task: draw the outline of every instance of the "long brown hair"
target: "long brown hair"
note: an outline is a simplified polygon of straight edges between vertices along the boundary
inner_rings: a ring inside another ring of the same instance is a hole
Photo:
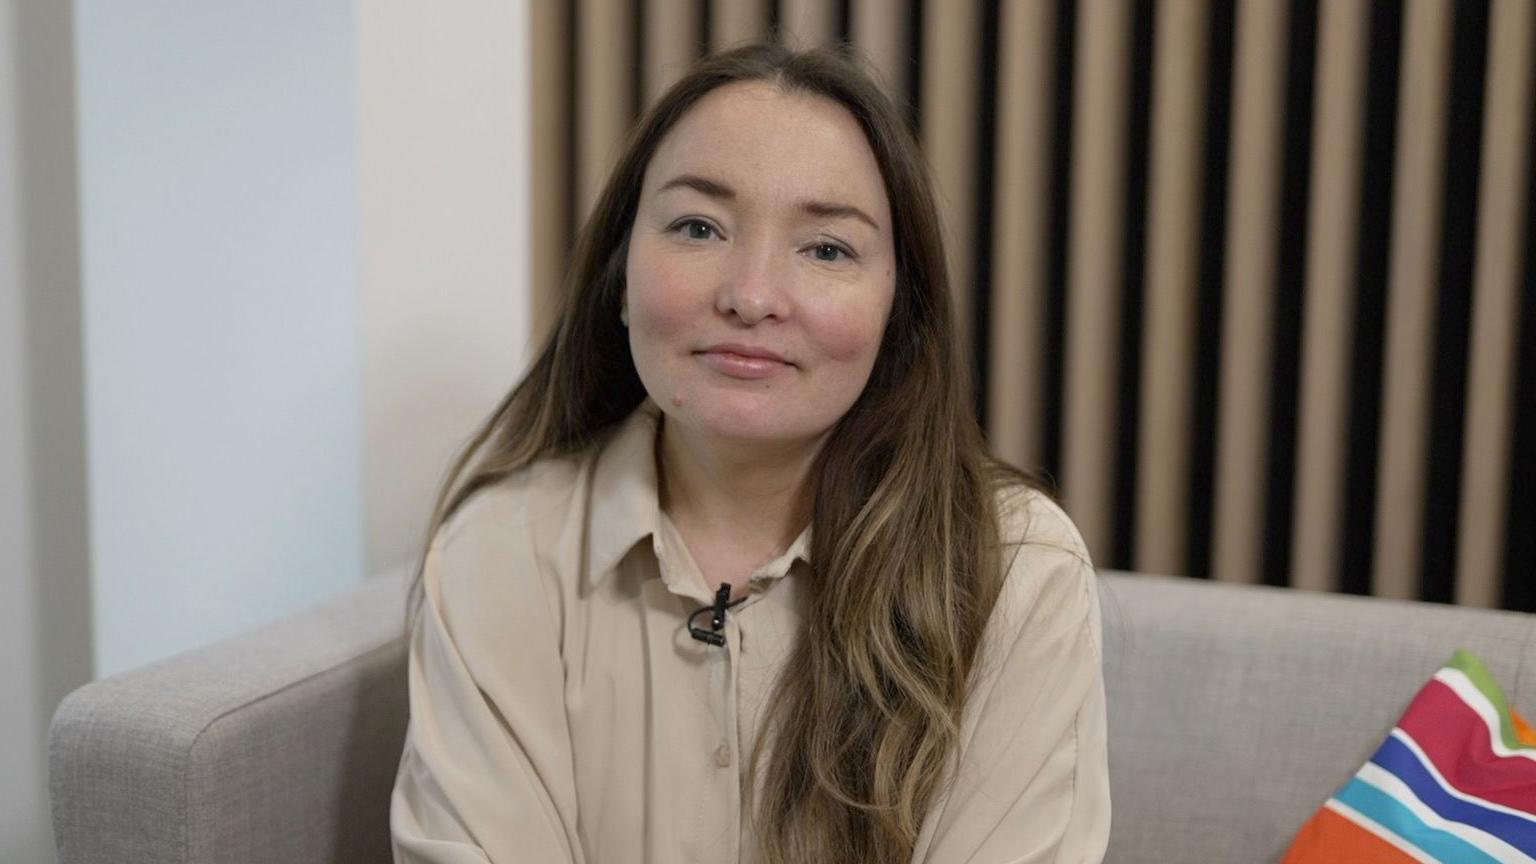
[[[580,451],[632,412],[647,395],[635,370],[619,317],[629,237],[646,168],[664,135],[704,95],[729,82],[760,81],[837,101],[858,120],[881,169],[894,223],[895,294],[877,361],[864,391],[828,437],[814,467],[810,570],[802,591],[804,631],[781,672],[750,765],[763,787],[752,818],[765,858],[775,862],[895,862],[909,859],[928,805],[941,788],[957,745],[967,685],[1003,577],[996,496],[1002,486],[1039,484],[991,457],[972,410],[968,374],[958,355],[940,225],[925,161],[900,112],[847,50],[834,47],[796,53],[775,44],[757,44],[706,57],[666,92],[635,126],[574,248],[555,324],[528,372],[463,449],[437,499],[428,538],[474,493],[545,457]],[[422,588],[419,568],[407,613],[414,619]]]

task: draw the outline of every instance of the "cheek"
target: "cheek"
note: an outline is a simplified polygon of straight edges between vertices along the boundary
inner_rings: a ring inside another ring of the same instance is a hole
[[[836,364],[867,368],[873,365],[879,350],[889,306],[888,301],[885,305],[864,303],[823,309],[820,314],[808,317],[816,323],[811,327],[819,353],[828,361]]]
[[[667,256],[650,254],[643,248],[632,251],[626,271],[627,299],[633,338],[663,337],[679,332],[695,317],[698,298],[689,289],[690,277],[685,268],[669,263]]]

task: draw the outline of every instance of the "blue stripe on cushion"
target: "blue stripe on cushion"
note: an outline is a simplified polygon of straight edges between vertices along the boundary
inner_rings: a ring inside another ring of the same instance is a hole
[[[1454,834],[1425,824],[1408,808],[1390,795],[1356,777],[1350,780],[1334,797],[1397,836],[1433,857],[1438,861],[1460,864],[1500,864],[1496,859]]]
[[[1394,736],[1389,735],[1371,761],[1401,779],[1426,806],[1445,819],[1470,825],[1498,837],[1528,855],[1536,857],[1536,823],[1450,794],[1409,747]]]

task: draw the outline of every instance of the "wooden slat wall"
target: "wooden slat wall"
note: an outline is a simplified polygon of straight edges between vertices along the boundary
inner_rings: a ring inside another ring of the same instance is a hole
[[[1074,123],[1071,180],[1072,207],[1069,231],[1061,485],[1062,498],[1090,549],[1103,557],[1112,543],[1114,445],[1119,317],[1123,235],[1127,70],[1130,5],[1122,0],[1086,0],[1078,4],[1075,55]]]
[[[1000,23],[994,187],[994,238],[1007,238],[1007,242],[994,242],[990,284],[1007,288],[991,292],[989,332],[990,364],[1008,374],[986,376],[991,436],[994,449],[1000,457],[1018,465],[1042,465],[1044,460],[1044,428],[1037,418],[1045,397],[1046,358],[1043,334],[1047,305],[1046,281],[1049,263],[1050,177],[1054,99],[1052,38],[1055,31],[1055,4],[1050,0],[1023,0],[1002,5]]]
[[[1335,0],[1320,5],[1315,123],[1312,142],[1313,165],[1306,247],[1308,251],[1301,350],[1296,465],[1296,490],[1290,552],[1296,587],[1333,591],[1338,586],[1335,551],[1343,539],[1340,529],[1348,445],[1350,347],[1355,313],[1353,289],[1358,233],[1369,22],[1368,0]]]
[[[961,342],[976,376],[977,409],[1000,456],[1050,476],[1102,567],[1536,610],[1536,300],[1531,158],[1536,68],[1536,5],[1519,0],[578,0],[533,4],[536,210],[555,217],[535,222],[536,321],[547,321],[571,242],[630,122],[704,51],[769,37],[800,47],[849,42],[905,109],[927,152],[945,225]]]
[[[1473,285],[1471,349],[1466,390],[1466,435],[1462,456],[1464,472],[1459,501],[1459,556],[1456,568],[1456,602],[1467,605],[1498,606],[1504,541],[1502,527],[1509,489],[1510,441],[1521,270],[1530,232],[1521,228],[1526,214],[1533,89],[1531,66],[1536,46],[1536,8],[1526,0],[1500,0],[1493,6],[1490,32],[1485,136],[1483,143],[1475,274]],[[1523,577],[1536,582],[1536,573],[1526,572]]]
[[[1146,299],[1139,387],[1146,410],[1139,412],[1137,435],[1140,459],[1135,468],[1135,566],[1150,572],[1181,573],[1186,559],[1190,435],[1193,422],[1194,387],[1190,372],[1193,366],[1200,251],[1200,199],[1205,129],[1204,103],[1209,11],[1206,0],[1160,3],[1156,18],[1152,101],[1158,108],[1151,125],[1147,230]]]
[[[1444,128],[1451,6],[1439,0],[1409,0],[1405,9],[1403,53],[1413,61],[1404,63],[1397,139],[1399,147],[1395,164],[1397,197],[1394,202],[1384,371],[1379,494],[1376,509],[1374,593],[1406,599],[1416,594],[1427,458],[1429,381],[1433,343],[1434,276],[1439,264],[1440,208],[1446,136],[1435,132]]]
[[[1274,229],[1279,205],[1287,14],[1286,4],[1265,0],[1243,0],[1238,4],[1235,49],[1233,123],[1226,262],[1219,377],[1212,573],[1219,580],[1259,582],[1264,519],[1264,471],[1267,459],[1271,342],[1278,237]]]

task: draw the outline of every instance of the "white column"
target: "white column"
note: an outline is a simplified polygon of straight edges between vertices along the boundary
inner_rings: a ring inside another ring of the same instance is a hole
[[[54,844],[49,821],[46,752],[47,725],[59,698],[92,677],[83,416],[71,15],[69,4],[6,0],[0,3],[0,694],[0,740],[7,742],[0,750],[0,861],[52,861]]]
[[[421,553],[433,498],[452,457],[511,387],[525,363],[531,314],[530,176],[531,108],[527,0],[467,0],[450,4],[372,2],[356,4],[357,45],[358,323],[360,357],[366,569],[373,574],[413,560]]]

